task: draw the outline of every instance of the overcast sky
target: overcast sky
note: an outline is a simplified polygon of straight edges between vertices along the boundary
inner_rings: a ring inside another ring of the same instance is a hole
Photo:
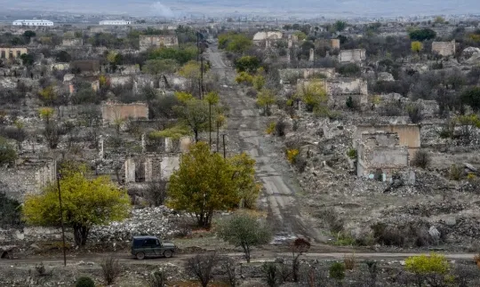
[[[300,1],[284,0],[166,0],[160,2],[153,0],[0,0],[1,6],[17,9],[41,10],[78,12],[111,13],[123,13],[135,16],[162,16],[169,17],[190,14],[224,15],[228,13],[248,13],[268,15],[304,15],[305,17],[334,15],[335,16],[394,16],[403,15],[407,16],[411,14],[420,15],[476,13],[480,14],[480,0],[304,0]]]

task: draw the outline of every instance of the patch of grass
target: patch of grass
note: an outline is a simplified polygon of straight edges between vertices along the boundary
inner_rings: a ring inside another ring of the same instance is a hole
[[[336,241],[333,244],[336,246],[355,246],[356,244],[356,240],[352,237],[343,233],[344,232],[339,232],[336,237]]]

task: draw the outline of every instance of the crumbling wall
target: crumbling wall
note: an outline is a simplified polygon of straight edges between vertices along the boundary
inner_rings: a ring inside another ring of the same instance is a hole
[[[366,50],[364,49],[354,49],[352,50],[341,50],[338,57],[340,63],[346,63],[348,62],[351,63],[361,62],[366,60]]]
[[[110,84],[110,86],[113,88],[126,85],[132,82],[133,81],[131,76],[112,76],[109,78]]]
[[[180,162],[180,155],[167,155],[169,156],[165,156],[162,158],[161,167],[161,176],[163,180],[167,180],[168,181],[173,172],[179,168]]]
[[[178,37],[175,35],[141,35],[139,39],[139,42],[140,50],[143,51],[153,47],[159,47],[163,46],[168,47],[173,47],[178,46]]]
[[[20,158],[16,167],[7,169],[5,168],[0,169],[0,182],[4,189],[7,195],[13,198],[22,199],[25,194],[32,194],[39,193],[45,185],[56,180],[56,161],[49,159],[29,159],[22,162]]]
[[[149,113],[147,104],[142,102],[138,102],[129,104],[118,103],[112,102],[104,102],[101,107],[102,117],[104,124],[112,123],[116,120],[121,119],[123,120],[128,119],[144,119],[148,118],[148,113]]]
[[[336,49],[340,49],[340,40],[338,39],[317,39],[314,44],[317,49],[325,48]]]
[[[294,85],[298,79],[307,79],[316,75],[322,75],[328,78],[333,78],[335,75],[335,68],[303,68],[299,69],[283,69],[279,70],[281,84],[289,83]],[[294,82],[292,83],[292,79]]]
[[[62,46],[65,47],[70,47],[83,46],[83,39],[81,38],[76,38],[74,39],[63,39],[62,42]]]
[[[420,126],[413,124],[408,124],[404,125],[374,125],[376,126],[368,125],[358,125],[355,132],[353,138],[354,148],[356,148],[356,144],[362,137],[362,133],[372,133],[381,131],[383,132],[396,133],[399,138],[399,144],[407,147],[411,158],[413,157],[418,149],[420,149],[421,145]]]
[[[0,57],[1,59],[18,58],[23,54],[27,54],[28,53],[28,49],[24,47],[16,47],[12,48],[0,48]]]
[[[253,40],[254,41],[263,41],[268,39],[271,40],[277,40],[282,39],[283,35],[283,33],[282,32],[274,31],[269,31],[265,32],[258,32],[254,35]]]
[[[357,144],[358,147],[357,152],[358,156],[357,161],[357,175],[371,178],[375,174],[381,173],[384,180],[388,179],[395,172],[402,169],[408,168],[409,164],[409,156],[408,147],[400,145],[399,141],[399,137],[397,133],[379,132],[364,132]]]
[[[433,42],[432,45],[432,52],[444,56],[450,56],[455,54],[456,52],[456,43],[454,39],[453,41],[449,42]]]

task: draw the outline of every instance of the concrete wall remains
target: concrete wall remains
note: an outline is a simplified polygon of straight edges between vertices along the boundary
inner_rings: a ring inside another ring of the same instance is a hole
[[[328,96],[328,102],[329,106],[344,106],[348,98],[351,97],[356,103],[364,105],[368,103],[368,86],[366,81],[360,78],[337,78],[333,79],[320,80],[324,83],[324,88]],[[310,81],[306,80],[299,79],[297,82],[297,92],[301,93],[303,89],[307,87]]]
[[[368,125],[358,125],[356,130],[353,136],[353,144],[354,148],[357,148],[357,145],[361,138],[363,133],[372,133],[379,132],[396,133],[399,138],[399,145],[407,147],[411,158],[415,155],[415,153],[421,148],[420,126],[413,124],[407,124],[405,125],[374,125],[376,126]]]
[[[333,78],[335,75],[335,68],[302,68],[300,69],[283,69],[279,70],[281,84],[285,84],[288,83],[292,84],[296,84],[298,79],[307,79],[316,75],[322,75],[328,78]]]
[[[141,52],[150,48],[164,46],[167,47],[174,47],[178,46],[178,37],[175,35],[141,35],[139,39],[139,44]]]
[[[28,53],[28,49],[24,47],[6,48],[4,48],[0,47],[0,59],[21,58],[19,57],[23,54],[27,54]]]
[[[317,39],[314,44],[317,49],[325,48],[334,49],[340,49],[340,40],[338,39]]]
[[[180,155],[168,155],[170,156],[165,156],[162,158],[161,165],[161,178],[168,181],[173,173],[173,172],[179,168],[180,162]]]
[[[104,102],[101,107],[102,117],[104,124],[112,123],[116,120],[120,119],[124,120],[129,119],[147,119],[149,114],[148,105],[142,102],[138,102],[129,104],[118,103],[114,102]]]
[[[84,43],[82,38],[76,38],[72,39],[63,39],[62,42],[62,46],[65,47],[76,47],[83,46],[83,42]]]
[[[366,50],[364,49],[354,49],[352,50],[341,50],[338,57],[340,63],[353,63],[362,62],[366,60]]]
[[[450,41],[452,42],[433,42],[432,45],[432,52],[444,56],[450,56],[455,54],[456,52],[456,44],[455,40]]]
[[[56,161],[51,159],[43,159],[39,158],[37,159],[32,158],[28,159],[18,159],[15,169],[6,169],[4,168],[0,169],[0,184],[3,185],[7,195],[14,198],[22,199],[25,194],[35,194],[40,192],[45,185],[56,180]]]
[[[254,35],[253,40],[255,42],[264,41],[268,39],[269,40],[278,40],[283,38],[283,33],[278,31],[269,31],[265,32],[258,32]]]
[[[398,133],[380,132],[371,133],[367,132],[362,133],[361,138],[358,142],[357,152],[358,156],[357,161],[357,176],[371,178],[373,179],[375,174],[381,174],[383,182],[388,179],[397,171],[408,168],[409,164],[409,158],[408,147],[400,145]]]

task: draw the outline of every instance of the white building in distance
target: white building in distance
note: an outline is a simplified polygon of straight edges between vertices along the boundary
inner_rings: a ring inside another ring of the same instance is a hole
[[[104,20],[99,22],[99,25],[129,25],[133,23],[131,21],[119,20]]]
[[[41,27],[50,26],[54,26],[54,24],[52,21],[46,20],[15,20],[12,24],[12,25],[17,26],[36,26]]]

